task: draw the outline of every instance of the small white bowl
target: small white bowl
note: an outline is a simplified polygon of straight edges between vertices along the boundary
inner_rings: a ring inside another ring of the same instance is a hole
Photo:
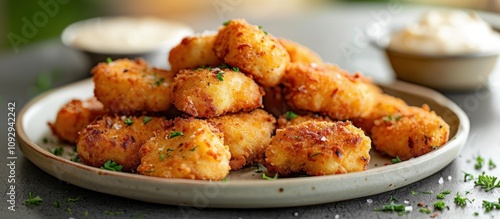
[[[124,58],[133,58],[142,57],[157,67],[168,67],[167,57],[170,49],[176,45],[185,37],[194,33],[193,29],[187,25],[176,21],[147,17],[98,17],[73,23],[64,29],[61,36],[62,43],[66,46],[82,52],[87,55],[92,64],[104,61],[109,57],[113,59]]]

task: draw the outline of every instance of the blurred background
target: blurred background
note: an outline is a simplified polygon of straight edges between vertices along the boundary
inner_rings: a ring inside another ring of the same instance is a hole
[[[130,0],[109,0],[105,1],[97,0],[42,0],[34,1],[0,0],[0,34],[3,38],[0,42],[0,53],[8,53],[14,50],[12,41],[16,39],[14,35],[9,38],[9,32],[22,36],[22,27],[28,22],[33,22],[36,18],[43,24],[45,16],[49,15],[46,24],[29,37],[24,37],[25,41],[17,38],[21,42],[16,42],[20,47],[32,44],[50,38],[58,37],[64,27],[76,21],[88,18],[107,15],[150,15],[183,21],[197,29],[197,18],[204,17],[221,17],[222,13],[226,17],[233,15],[249,18],[258,16],[260,18],[272,16],[281,16],[285,14],[291,14],[316,7],[320,7],[325,4],[337,4],[345,2],[355,2],[366,3],[385,2],[381,0],[345,0],[341,1],[329,0],[275,0],[271,1],[261,0],[246,1],[242,0],[151,0],[134,1]],[[409,4],[427,4],[483,10],[500,13],[500,0],[399,0],[398,2]],[[39,12],[43,10],[49,12],[44,15]]]

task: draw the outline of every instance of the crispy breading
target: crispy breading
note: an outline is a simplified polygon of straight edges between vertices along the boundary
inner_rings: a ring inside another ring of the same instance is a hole
[[[272,115],[261,109],[256,109],[247,113],[237,113],[209,119],[207,121],[222,132],[224,136],[224,144],[229,146],[229,149],[231,153],[231,159],[229,163],[232,170],[238,170],[245,166],[254,164],[261,161],[265,148],[268,146],[275,128],[276,119]]]
[[[407,104],[401,99],[396,97],[385,94],[375,95],[376,104],[370,111],[367,115],[359,118],[355,118],[351,119],[351,120],[355,126],[360,128],[365,131],[366,134],[369,135],[371,134],[371,130],[374,124],[374,121],[386,116],[392,115],[399,114],[403,111],[408,108]]]
[[[293,125],[298,125],[304,122],[311,121],[320,121],[335,122],[327,116],[322,116],[317,114],[309,113],[308,113],[304,115],[298,115],[294,113],[290,110],[289,112],[279,116],[278,120],[278,129],[282,129]],[[291,117],[290,114],[294,115],[296,116]]]
[[[251,76],[262,86],[275,86],[280,82],[285,73],[286,68],[290,61],[290,57],[287,51],[279,42],[276,38],[261,29],[257,26],[249,24],[243,19],[232,19],[225,26],[220,29],[215,42],[214,50],[216,55],[219,59],[232,66],[237,67],[243,72]]]
[[[372,130],[372,138],[375,149],[382,153],[392,157],[398,157],[402,160],[407,160],[411,158],[420,156],[427,153],[444,145],[448,140],[450,129],[449,125],[440,117],[428,108],[425,104],[422,108],[418,107],[409,107],[400,113],[387,116],[375,121]]]
[[[104,115],[106,112],[103,107],[102,103],[101,103],[95,98],[93,97],[88,99],[81,101],[83,100],[74,99],[64,105],[58,112],[56,119],[53,123],[49,122],[48,124],[54,134],[61,140],[74,144],[78,138],[78,132],[82,130],[85,126],[89,124],[95,119],[99,116]]]
[[[248,111],[262,106],[262,97],[264,93],[262,89],[250,78],[241,73],[229,69],[209,68],[210,69],[181,70],[175,78],[173,85],[173,104],[181,111],[195,117],[202,118],[207,118],[219,116],[229,113],[233,113],[241,111]]]
[[[216,56],[214,52],[214,44],[217,34],[202,34],[204,35],[193,36],[184,38],[176,47],[172,48],[170,52],[168,60],[170,64],[172,72],[177,72],[182,69],[192,69],[197,68],[203,66],[217,66],[222,63]]]
[[[93,79],[95,86],[94,93],[98,100],[102,102],[105,107],[113,113],[126,114],[126,115],[144,112],[160,112],[168,110],[171,105],[171,86],[174,76],[173,72],[150,67],[147,62],[141,59],[134,60],[124,59],[120,59],[107,63],[100,63],[92,69]]]
[[[173,120],[174,125],[166,131],[156,136],[146,143],[140,150],[141,160],[141,164],[137,169],[140,174],[151,176],[167,178],[179,178],[205,180],[221,180],[225,178],[230,171],[229,160],[231,156],[228,148],[224,143],[223,135],[204,120],[191,118],[177,118]]]
[[[279,41],[282,46],[284,46],[288,53],[290,57],[290,62],[294,63],[298,62],[307,63],[319,63],[317,64],[323,63],[323,61],[319,55],[313,51],[306,47],[298,43],[291,40],[282,38],[278,38]]]
[[[143,144],[158,132],[171,126],[172,121],[159,117],[142,116],[138,117],[130,116],[103,116],[90,124],[81,132],[77,144],[77,151],[80,158],[85,164],[96,167],[101,167],[106,161],[111,160],[122,166],[124,171],[129,171],[134,172],[140,163],[139,149]]]
[[[374,97],[379,91],[377,87],[368,82],[369,80],[358,74],[353,75],[349,75],[344,71],[339,70],[336,66],[301,63],[291,63],[283,80],[285,88],[284,92],[286,101],[293,109],[304,110],[327,115],[333,119],[342,120],[360,117],[367,114],[375,104]]]
[[[349,122],[341,122],[309,121],[297,125],[289,126],[283,129],[278,129],[269,146],[265,152],[265,160],[264,164],[270,174],[276,173],[280,176],[291,176],[304,174],[311,175],[327,175],[361,171],[365,170],[370,160],[370,156],[371,140],[365,135],[361,129],[355,127]]]

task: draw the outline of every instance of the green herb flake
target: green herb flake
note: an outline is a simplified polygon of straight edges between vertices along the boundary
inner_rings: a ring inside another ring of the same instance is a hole
[[[53,152],[54,155],[58,156],[62,156],[63,152],[64,152],[64,148],[62,147],[57,147],[59,148],[55,148]]]
[[[181,132],[177,131],[172,131],[170,134],[169,139],[175,138],[176,137],[183,136],[185,135]]]
[[[223,21],[223,26],[227,26],[232,20],[228,20],[224,22]]]
[[[392,203],[385,205],[384,205],[380,208],[374,208],[374,211],[381,211],[388,212],[386,211],[395,212],[402,212],[406,211],[406,206],[403,204],[397,204],[393,201],[390,202]]]
[[[419,211],[420,212],[428,214],[432,213],[430,212],[432,211],[428,208],[420,208]]]
[[[274,177],[270,178],[272,177],[268,177],[265,173],[263,173],[262,178],[268,180],[277,180],[278,178],[278,173],[275,174]]]
[[[86,210],[83,215],[84,217],[88,217],[89,216],[89,212]]]
[[[106,215],[122,215],[125,213],[122,211],[111,211],[107,210],[103,213]]]
[[[396,122],[397,121],[401,120],[402,116],[400,115],[399,114],[396,118]]]
[[[479,155],[475,158],[476,162],[474,166],[474,168],[478,170],[482,168],[484,163],[484,159]]]
[[[492,159],[489,159],[488,164],[488,166],[490,170],[496,168],[496,164],[494,163]]]
[[[240,71],[238,67],[232,67],[232,70],[235,72],[239,72]]]
[[[391,115],[389,115],[384,117],[381,119],[384,121],[393,121],[393,116]]]
[[[111,160],[107,160],[109,161],[106,161],[104,165],[100,168],[103,169],[112,171],[121,172],[122,166],[117,164],[117,163]]]
[[[42,141],[43,141],[44,144],[47,144],[48,142],[48,138],[46,137],[44,137]]]
[[[474,216],[478,216],[480,214],[478,212],[474,212],[473,214]]]
[[[76,202],[80,200],[80,196],[75,198],[68,197],[66,201],[69,202]]]
[[[259,25],[258,28],[263,31],[265,35],[269,34],[267,32],[263,30],[263,26]]]
[[[224,178],[220,181],[225,182],[229,181],[226,179],[228,178]]]
[[[113,62],[112,58],[111,57],[107,57],[106,59],[106,63],[111,64],[109,63]]]
[[[424,194],[433,194],[433,191],[424,191],[426,192],[421,192]]]
[[[39,196],[33,197],[31,192],[29,192],[28,195],[28,199],[25,200],[25,205],[28,206],[38,206],[42,204],[43,202],[42,198]]]
[[[126,124],[128,126],[132,125],[134,123],[132,119],[131,118],[127,118],[124,120],[124,124]]]
[[[447,207],[446,206],[444,202],[440,200],[440,201],[435,202],[434,205],[435,210],[443,210]]]
[[[467,182],[469,180],[474,180],[474,176],[471,174],[466,172],[462,172],[464,173],[464,182]]]
[[[450,190],[446,190],[436,195],[436,198],[439,199],[444,199],[446,195],[450,194],[451,192]]]
[[[479,186],[486,191],[489,191],[495,188],[500,188],[500,180],[498,183],[497,181],[497,177],[495,176],[487,175],[486,176],[484,172],[482,174],[478,176],[478,178],[474,182],[475,186]]]
[[[285,114],[286,119],[289,120],[294,119],[298,117],[298,115],[292,111],[287,111]]]
[[[67,214],[72,215],[72,213],[73,213],[71,208],[68,207],[66,210]]]
[[[467,205],[467,201],[472,202],[467,198],[463,197],[457,192],[456,196],[454,198],[454,203],[461,207],[465,207]]]
[[[163,161],[165,157],[164,154],[161,154],[159,155],[160,161]]]
[[[483,207],[484,209],[485,207],[485,212],[487,213],[495,209],[500,210],[500,201],[495,203],[496,202],[491,202],[484,200],[483,201],[482,205]]]
[[[189,150],[189,151],[193,152],[198,148],[197,144],[196,146]]]
[[[157,77],[154,83],[155,86],[160,86],[165,80],[166,79],[162,77],[158,77],[158,79]]]
[[[221,70],[222,71],[220,71],[216,74],[216,78],[220,81],[224,81],[223,75],[224,77],[225,72]]]
[[[391,159],[391,161],[393,164],[398,163],[400,163],[402,161],[397,155],[395,158]]]
[[[143,119],[143,124],[145,125],[154,119],[151,117],[145,116]]]
[[[413,195],[417,195],[419,193],[415,191],[411,191],[412,196]]]
[[[58,208],[60,207],[60,202],[58,201],[53,201],[52,204],[53,207]]]

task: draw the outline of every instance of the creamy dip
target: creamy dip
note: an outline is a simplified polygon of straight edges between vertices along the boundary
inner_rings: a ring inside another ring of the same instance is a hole
[[[418,23],[412,24],[403,29],[403,30],[392,35],[389,45],[389,49],[405,52],[423,54],[462,54],[500,50],[500,35],[492,30],[492,28],[475,13],[468,13],[461,11],[432,11],[425,14]]]
[[[65,44],[88,51],[101,53],[120,54],[139,54],[164,49],[175,45],[180,42],[182,38],[193,34],[193,30],[187,25],[177,22],[149,17],[138,18],[128,17],[107,17],[92,19],[76,23],[70,26],[64,31],[62,39]]]

